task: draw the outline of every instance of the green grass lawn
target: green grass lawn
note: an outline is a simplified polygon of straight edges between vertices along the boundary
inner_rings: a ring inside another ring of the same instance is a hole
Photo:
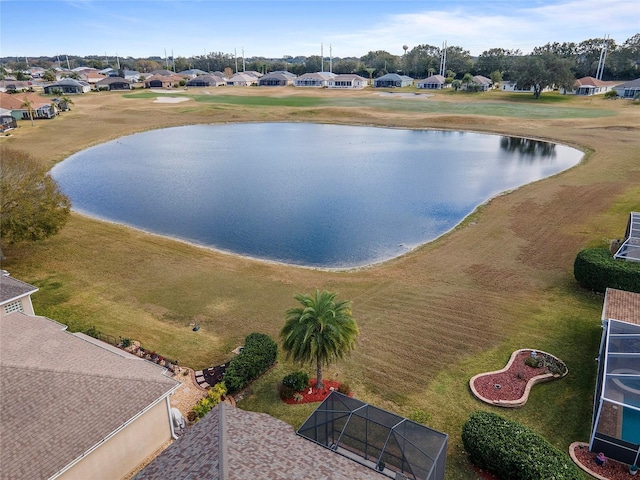
[[[463,92],[445,92],[444,99],[451,95],[473,97],[473,102],[451,102],[436,100],[444,95],[422,98],[417,95],[416,99],[399,97],[393,100],[386,97],[374,98],[363,97],[359,98],[312,97],[295,95],[278,97],[233,95],[204,95],[181,91],[176,91],[177,94],[186,95],[199,103],[253,107],[332,107],[373,108],[385,110],[408,112],[444,113],[460,115],[482,115],[504,117],[539,119],[596,118],[615,115],[616,113],[603,107],[599,109],[564,106],[574,100],[569,96],[552,93],[543,94],[537,101],[532,95],[505,94],[493,92],[486,94],[470,94]],[[126,98],[157,98],[159,94],[151,92],[142,92],[122,95]],[[429,92],[422,92],[412,89],[417,93],[429,95]]]

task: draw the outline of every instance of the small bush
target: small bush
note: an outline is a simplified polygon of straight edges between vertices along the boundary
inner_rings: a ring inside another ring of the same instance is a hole
[[[612,98],[614,99],[618,97],[618,92],[615,90],[611,90],[606,92],[605,91],[604,98],[610,99],[608,98]]]
[[[208,390],[207,396],[199,401],[192,409],[193,415],[189,415],[188,417],[191,421],[199,419],[205,416],[213,408],[218,405],[227,392],[224,382],[220,382]],[[189,418],[193,416],[193,420]]]
[[[309,375],[305,372],[300,371],[289,374],[285,376],[282,382],[283,385],[290,387],[295,391],[300,391],[307,387],[309,383]]]
[[[568,456],[526,427],[490,412],[479,411],[472,414],[463,426],[462,437],[463,444],[473,463],[479,467],[490,471],[500,478],[527,480],[554,479],[559,480],[581,480],[585,477]]]
[[[338,387],[338,392],[347,395],[349,395],[351,392],[350,386],[346,383],[340,383]]]
[[[538,368],[540,365],[540,361],[541,360],[536,357],[528,356],[524,361],[525,365],[535,368]]]
[[[607,248],[589,248],[579,252],[574,262],[574,276],[579,284],[584,288],[588,288],[596,292],[604,293],[607,288],[613,288],[633,292],[640,293],[640,262],[627,261],[623,260],[615,259]]]
[[[294,394],[298,392],[297,391],[291,387],[283,384],[281,384],[280,387],[279,394],[281,399],[286,400],[293,398]]]

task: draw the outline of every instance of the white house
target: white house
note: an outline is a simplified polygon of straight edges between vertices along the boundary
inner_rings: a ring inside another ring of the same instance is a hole
[[[433,75],[426,78],[427,79],[420,80],[416,82],[416,87],[419,89],[438,89],[447,88],[452,85],[446,83],[446,78],[442,75]]]
[[[633,80],[629,81],[616,86],[615,88],[617,92],[619,97],[626,98],[634,98],[640,94],[640,78]]]
[[[369,85],[368,79],[355,74],[340,74],[328,80],[327,85],[328,88],[337,89],[362,89]]]
[[[0,319],[9,314],[16,312],[21,312],[27,315],[34,315],[34,311],[31,299],[31,294],[37,292],[38,288],[16,279],[10,276],[8,272],[2,270],[0,280]]]
[[[601,94],[603,94],[611,90],[621,82],[605,82],[589,76],[587,76],[576,80],[572,90],[560,89],[560,93],[567,94],[572,94],[586,96]]]
[[[328,81],[336,76],[336,74],[329,72],[316,72],[314,73],[306,73],[298,77],[294,81],[294,86],[299,87],[314,87],[319,88],[328,86]]]

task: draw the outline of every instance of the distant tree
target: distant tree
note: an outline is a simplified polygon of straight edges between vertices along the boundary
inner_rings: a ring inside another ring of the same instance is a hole
[[[469,51],[465,50],[461,47],[457,46],[451,46],[447,48],[446,67],[451,70],[459,74],[463,72],[470,72],[474,66]]]
[[[375,77],[381,73],[385,74],[389,72],[395,72],[398,70],[401,63],[399,57],[382,50],[377,51],[371,51],[359,59],[364,63],[367,68],[374,68]]]
[[[42,75],[42,79],[48,82],[54,82],[56,79],[56,74],[54,70],[50,69],[45,71]]]
[[[23,72],[22,71],[18,71],[16,74],[16,80],[19,81],[26,81],[30,79],[31,77]]]
[[[440,64],[441,49],[432,45],[422,44],[414,47],[406,53],[402,60],[406,74],[414,78],[423,78],[429,76],[428,72],[431,68],[435,72]]]
[[[640,77],[640,33],[626,40],[620,47],[609,53],[607,64],[610,70],[613,79],[631,80]]]
[[[322,368],[354,349],[356,336],[359,334],[357,325],[351,314],[351,303],[347,301],[335,301],[336,293],[316,290],[314,295],[305,295],[299,294],[294,297],[302,306],[286,311],[286,321],[280,333],[283,343],[283,348],[287,356],[300,363],[316,363],[316,388],[323,389]]]
[[[575,82],[575,78],[570,68],[570,61],[559,57],[550,53],[531,55],[519,57],[513,66],[512,81],[516,82],[519,89],[526,89],[533,88],[533,94],[536,99],[540,97],[542,90],[548,87],[553,87],[571,89]]]
[[[70,209],[70,201],[59,189],[55,181],[34,158],[23,152],[11,149],[4,149],[0,158],[0,169],[2,173],[0,177],[0,258],[2,258],[1,246],[22,241],[34,241],[46,238],[57,233],[67,220]]]
[[[365,67],[363,63],[356,59],[341,59],[334,63],[332,69],[334,73],[339,74],[352,74],[363,70]]]
[[[465,73],[461,81],[461,84],[465,86],[468,90],[470,85],[472,82],[473,84],[473,75],[470,73]]]
[[[456,79],[451,82],[452,88],[457,92],[461,86],[461,81]]]
[[[325,69],[322,65],[322,60],[321,56],[317,55],[313,55],[306,58],[304,65],[305,73],[311,73],[323,71],[328,71],[328,64]]]
[[[493,72],[498,71],[503,75],[508,74],[509,71],[514,58],[523,54],[518,50],[511,50],[500,48],[493,48],[483,52],[478,57],[474,65],[474,69],[479,75],[489,76]]]
[[[160,63],[156,61],[150,60],[141,59],[141,60],[136,61],[134,65],[136,70],[142,73],[148,73],[152,71],[161,69],[162,67]]]
[[[498,85],[498,84],[502,83],[503,79],[502,73],[498,70],[494,70],[496,71],[491,72],[490,77],[491,80],[494,85]]]
[[[76,80],[80,80],[81,77],[80,76],[77,72],[67,72],[63,75],[67,78],[75,79]]]
[[[102,61],[95,59],[91,59],[86,62],[86,66],[90,68],[94,68],[100,70],[105,69],[104,64]]]

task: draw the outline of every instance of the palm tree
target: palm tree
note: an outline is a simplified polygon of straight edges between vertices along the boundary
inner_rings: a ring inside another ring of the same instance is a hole
[[[70,105],[73,105],[74,103],[72,99],[68,96],[65,95],[60,98],[60,102],[61,106],[63,106],[65,110],[71,110]]]
[[[328,365],[353,349],[355,345],[355,339],[359,332],[357,325],[351,314],[351,301],[335,301],[336,293],[316,290],[314,296],[298,294],[294,298],[303,306],[287,310],[286,315],[286,321],[280,333],[283,343],[283,349],[286,353],[287,357],[301,363],[316,363],[316,388],[323,389],[322,369],[323,365]]]
[[[33,109],[33,104],[30,100],[25,97],[24,101],[21,105],[21,108],[25,108],[28,111],[29,117],[31,121],[31,125],[34,126]]]

